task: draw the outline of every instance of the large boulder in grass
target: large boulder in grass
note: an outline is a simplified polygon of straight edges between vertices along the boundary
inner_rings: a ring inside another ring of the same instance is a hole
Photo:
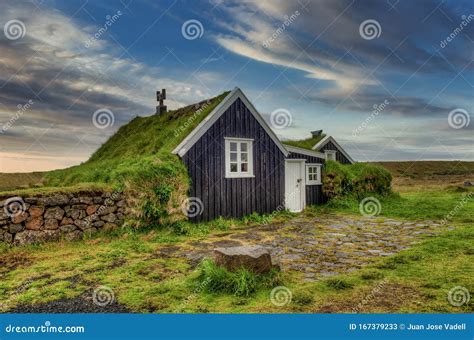
[[[272,269],[279,269],[279,267],[272,264],[271,256],[268,250],[260,246],[237,246],[239,247],[218,248],[214,250],[214,260],[217,265],[225,267],[228,271],[236,271],[242,268],[246,269],[256,274],[268,273]]]

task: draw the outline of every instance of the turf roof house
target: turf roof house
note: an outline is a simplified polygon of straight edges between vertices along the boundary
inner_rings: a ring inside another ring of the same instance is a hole
[[[324,199],[322,191],[321,168],[326,159],[334,159],[344,163],[353,163],[352,159],[331,136],[324,136],[321,131],[314,131],[310,139],[299,141],[280,141],[253,105],[239,88],[234,88],[172,152],[181,158],[187,167],[192,183],[189,196],[200,199],[203,203],[203,212],[191,219],[198,221],[211,220],[220,216],[227,217],[241,217],[255,212],[263,214],[286,209],[295,212],[303,210],[306,205],[323,203]]]

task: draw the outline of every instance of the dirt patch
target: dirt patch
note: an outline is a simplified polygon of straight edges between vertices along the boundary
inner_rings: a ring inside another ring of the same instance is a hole
[[[7,252],[7,253],[0,256],[0,273],[10,272],[11,271],[17,268],[27,266],[32,262],[28,256],[25,252],[17,252],[11,253]]]
[[[179,250],[182,249],[178,246],[167,246],[160,249],[160,253],[167,254],[165,255],[170,255],[175,253]]]
[[[388,283],[378,285],[374,288],[364,291],[349,299],[339,300],[335,300],[333,303],[324,305],[313,311],[316,313],[389,313],[399,312],[402,307],[423,299],[423,295],[414,289],[414,288],[395,283],[388,282]]]
[[[94,303],[93,298],[93,293],[91,290],[90,292],[84,293],[77,297],[68,299],[64,298],[49,302],[34,305],[22,304],[11,309],[6,313],[129,313],[133,311],[115,301],[104,306],[100,306]]]
[[[232,247],[241,246],[242,244],[241,242],[233,240],[221,240],[219,241],[214,242],[211,244],[215,247]]]
[[[230,236],[231,239],[240,240],[261,240],[263,237],[260,233],[256,232],[247,232],[243,233],[237,234]]]
[[[164,258],[169,258],[173,256],[173,254],[174,254],[182,248],[178,246],[166,246],[161,248],[160,248],[153,254],[149,257],[149,259]]]

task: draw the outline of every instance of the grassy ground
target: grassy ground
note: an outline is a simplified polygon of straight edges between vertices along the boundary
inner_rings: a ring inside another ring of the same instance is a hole
[[[302,273],[295,271],[282,272],[275,284],[286,286],[292,292],[292,303],[279,307],[273,304],[269,297],[272,289],[264,285],[248,296],[237,296],[233,294],[200,289],[199,280],[202,273],[183,258],[170,257],[163,253],[163,248],[179,246],[185,241],[200,241],[220,233],[231,233],[233,229],[223,230],[227,226],[216,224],[218,229],[198,228],[196,232],[186,236],[179,235],[170,230],[123,231],[113,235],[99,235],[86,241],[53,243],[40,246],[29,246],[24,248],[0,249],[0,311],[5,311],[19,304],[33,304],[80,296],[92,288],[103,284],[113,289],[117,302],[137,312],[331,312],[474,312],[473,302],[457,307],[448,303],[447,294],[453,288],[459,286],[474,292],[474,225],[473,221],[474,201],[469,199],[452,217],[448,224],[457,227],[409,249],[348,274],[323,279],[316,282],[302,282]],[[411,220],[426,219],[438,222],[461,202],[466,193],[439,186],[438,191],[420,192],[405,192],[399,196],[381,197],[381,215]],[[346,214],[358,214],[357,202],[349,201],[309,210],[301,216],[327,213]],[[263,222],[253,218],[247,224]],[[235,227],[250,227],[242,222]],[[281,219],[292,219],[292,215],[279,217]]]
[[[382,162],[376,163],[386,168],[391,172],[394,179],[393,184],[394,190],[398,192],[438,191],[441,188],[455,188],[463,185],[464,181],[474,181],[474,162],[456,161],[418,161],[414,162],[406,161],[404,162]]]
[[[36,186],[42,186],[44,181],[42,172],[34,172],[32,173],[0,173],[0,191],[6,191],[20,188],[24,189],[25,188],[30,188]]]
[[[463,223],[474,223],[474,189],[453,190],[449,189],[441,190],[435,190],[432,188],[428,191],[410,191],[399,194],[393,194],[385,197],[375,196],[380,202],[381,215],[386,216],[410,220],[430,220],[440,222],[447,218],[447,222],[452,220]],[[321,213],[334,211],[350,213],[358,213],[360,208],[360,200],[353,198],[345,198],[343,199],[330,201],[327,205],[311,207],[313,210]]]

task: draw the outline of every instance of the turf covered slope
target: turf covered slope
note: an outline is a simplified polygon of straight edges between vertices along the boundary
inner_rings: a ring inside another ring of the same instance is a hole
[[[210,99],[159,115],[154,115],[146,117],[137,117],[122,127],[85,162],[80,165],[62,170],[53,171],[45,174],[47,186],[64,186],[82,183],[101,183],[120,184],[129,179],[140,177],[140,172],[145,171],[147,167],[157,163],[167,163],[171,166],[179,166],[176,156],[171,154],[171,150],[195,128],[225,97],[230,92],[225,92],[220,95]]]
[[[155,115],[147,117],[137,117],[127,124],[123,126],[83,164],[63,170],[53,171],[45,174],[46,185],[56,187],[62,187],[75,185],[104,184],[125,192],[134,203],[130,205],[133,214],[136,218],[129,222],[139,226],[150,226],[168,224],[184,218],[181,207],[185,201],[190,183],[185,166],[171,150],[183,139],[224,99],[228,91],[214,98],[160,115]]]
[[[154,115],[146,117],[137,117],[122,127],[104,144],[91,156],[90,162],[109,159],[128,158],[145,155],[152,155],[160,153],[160,151],[169,152],[197,126],[224,98],[230,92],[226,92],[216,97],[210,99],[159,115]]]

